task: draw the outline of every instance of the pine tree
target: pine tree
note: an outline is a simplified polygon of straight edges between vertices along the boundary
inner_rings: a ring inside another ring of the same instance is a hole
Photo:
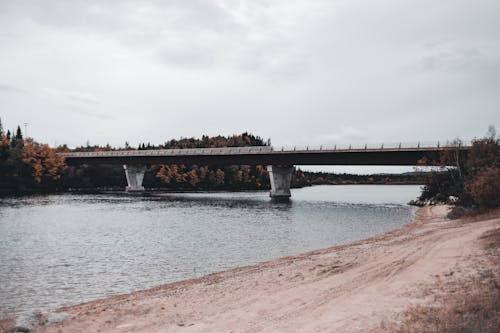
[[[13,129],[12,134],[8,135],[10,136],[10,143],[12,148],[14,148],[15,147],[17,143],[17,139],[15,135],[14,136],[15,131]]]
[[[15,138],[17,139],[15,140],[22,140],[23,138],[20,126],[18,125],[16,132]]]
[[[4,134],[3,129],[2,123],[1,121],[1,117],[0,119],[0,139],[2,138]]]

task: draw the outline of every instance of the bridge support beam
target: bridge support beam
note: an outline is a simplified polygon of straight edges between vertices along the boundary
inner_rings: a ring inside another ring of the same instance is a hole
[[[267,169],[269,175],[271,187],[270,196],[272,198],[287,198],[291,197],[290,187],[291,183],[292,176],[293,166],[269,165],[268,164]]]
[[[131,192],[139,192],[145,190],[144,186],[142,185],[145,172],[147,168],[146,165],[123,165],[125,172],[126,177],[128,186],[126,187],[126,191]]]

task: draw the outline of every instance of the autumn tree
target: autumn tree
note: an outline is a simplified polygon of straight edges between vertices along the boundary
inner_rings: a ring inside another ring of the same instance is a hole
[[[38,185],[41,181],[43,176],[43,170],[42,161],[39,155],[39,147],[32,142],[28,142],[24,147],[23,156],[23,162],[32,169],[32,175],[34,180]]]
[[[33,179],[36,184],[40,184],[44,177],[56,181],[60,179],[63,172],[67,167],[65,163],[64,157],[58,154],[46,144],[42,145],[34,142],[31,140],[27,140],[24,145],[22,161],[31,168]]]
[[[5,135],[1,135],[3,136],[0,136],[0,181],[4,182],[8,180],[5,178],[7,177],[7,173],[9,168],[6,163],[9,157],[10,149],[10,143]]]
[[[191,186],[195,187],[199,182],[200,181],[197,173],[196,168],[192,168],[187,174],[187,179],[189,184],[191,184]]]
[[[467,193],[478,206],[485,208],[491,208],[500,207],[500,168],[496,167],[490,167],[481,170],[474,178],[467,182],[465,188]]]
[[[0,138],[0,159],[1,161],[5,161],[7,159],[9,147],[10,147],[10,143],[5,135],[2,135]]]
[[[225,174],[223,170],[217,169],[215,172],[214,179],[215,186],[224,184]]]
[[[169,184],[168,188],[185,189],[195,188],[200,189],[209,189],[213,188],[234,190],[243,188],[248,189],[257,189],[269,187],[267,172],[263,166],[197,166],[195,165],[187,167],[170,165],[171,166],[160,166],[152,166],[155,173],[155,179],[159,179],[165,184]],[[245,132],[241,134],[225,137],[220,135],[213,137],[203,135],[201,139],[191,138],[172,139],[159,146],[152,146],[151,149],[178,149],[201,148],[241,147],[248,146],[265,146],[270,144],[270,140],[265,141],[260,137]],[[151,179],[146,174],[145,179]],[[144,144],[138,145],[142,149]],[[147,149],[151,146],[148,143]]]

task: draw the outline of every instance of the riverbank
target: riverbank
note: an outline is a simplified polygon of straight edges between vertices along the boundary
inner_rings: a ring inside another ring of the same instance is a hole
[[[481,296],[498,294],[499,277],[498,232],[500,225],[500,214],[451,221],[446,219],[447,206],[420,207],[414,222],[388,233],[358,242],[279,259],[253,266],[239,268],[194,279],[183,281],[125,295],[116,296],[59,310],[69,314],[69,318],[60,323],[40,328],[39,332],[229,332],[255,332],[259,331],[308,332],[335,331],[344,332],[400,330],[405,331],[418,331],[410,325],[425,325],[425,309],[444,309],[445,304],[461,304],[466,294],[474,291],[480,307],[486,302],[496,302]]]

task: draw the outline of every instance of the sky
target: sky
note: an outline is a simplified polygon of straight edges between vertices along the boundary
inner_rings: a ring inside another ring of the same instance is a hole
[[[141,142],[161,143],[172,138],[235,134],[247,131],[271,140],[274,146],[331,146],[351,143],[355,145],[390,143],[443,142],[459,137],[465,140],[483,136],[491,124],[500,127],[500,1],[472,0],[413,1],[401,0],[318,0],[232,1],[214,0],[118,1],[68,0],[22,1],[0,0],[0,117],[6,129],[27,123],[28,136],[53,145],[65,143],[72,147],[88,143],[121,146],[127,141],[133,146]]]

